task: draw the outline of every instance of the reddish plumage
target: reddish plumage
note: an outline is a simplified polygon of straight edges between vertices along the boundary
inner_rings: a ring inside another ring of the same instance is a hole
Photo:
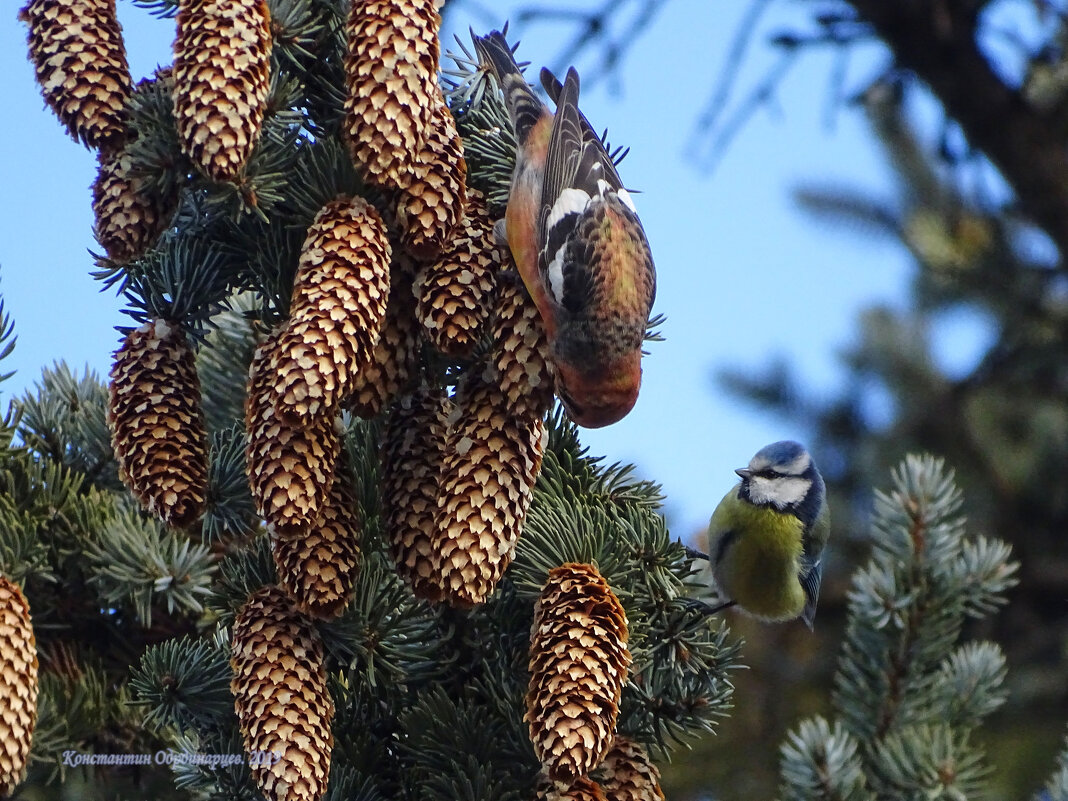
[[[538,99],[524,79],[502,34],[495,31],[474,41],[481,61],[498,77],[519,147],[506,213],[505,231],[511,253],[543,320],[556,375],[556,391],[574,422],[586,427],[600,427],[619,421],[636,403],[641,380],[641,349],[655,293],[655,271],[649,245],[633,204],[604,145],[578,107],[579,77],[571,68],[563,84],[544,69],[541,82],[557,106],[555,115]]]

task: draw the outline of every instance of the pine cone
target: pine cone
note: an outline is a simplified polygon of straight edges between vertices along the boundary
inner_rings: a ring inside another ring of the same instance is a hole
[[[401,391],[407,387],[418,370],[421,353],[421,342],[418,323],[414,315],[415,300],[412,293],[410,272],[402,256],[399,262],[395,260],[391,274],[389,295],[385,317],[380,335],[369,364],[362,367],[352,381],[350,395],[343,402],[352,414],[367,419],[377,417]]]
[[[129,333],[114,358],[111,374],[108,418],[120,476],[145,508],[171,526],[182,528],[192,525],[203,512],[206,498],[208,466],[206,434],[201,406],[200,388],[195,365],[195,356],[179,326],[173,322],[154,320]]]
[[[535,801],[609,801],[603,788],[596,783],[583,776],[568,784],[560,784],[552,782],[543,777],[535,791]],[[614,797],[611,801],[615,801]]]
[[[0,797],[7,798],[23,778],[37,718],[38,676],[37,651],[28,602],[19,587],[0,574]]]
[[[517,414],[541,417],[551,408],[555,395],[554,382],[548,344],[539,311],[520,280],[513,275],[507,280],[501,280],[496,315],[492,329],[494,345],[491,358],[502,391],[507,398],[508,407]]]
[[[605,756],[598,770],[598,776],[607,796],[613,801],[664,801],[665,796],[660,786],[660,773],[640,744],[627,738],[619,736]]]
[[[29,27],[29,51],[44,98],[73,137],[94,148],[111,149],[121,146],[126,136],[126,103],[131,93],[132,85],[120,24],[116,18],[116,0],[31,0],[18,15]]]
[[[357,512],[357,502],[353,480],[347,465],[339,463],[328,499],[315,526],[295,536],[280,536],[276,531],[272,537],[272,551],[280,584],[302,612],[317,619],[332,619],[341,614],[350,599],[357,575],[360,557],[360,527]]]
[[[451,112],[435,85],[436,99],[430,128],[416,157],[399,177],[396,210],[396,220],[401,232],[401,243],[408,254],[422,262],[437,259],[449,243],[460,222],[466,200],[466,179],[467,169],[463,154],[463,147]]]
[[[483,197],[476,189],[469,188],[465,208],[458,231],[436,263],[423,268],[413,288],[417,299],[416,315],[423,327],[423,335],[441,353],[456,358],[468,357],[483,335],[483,329],[494,303],[498,275],[501,267],[501,253],[493,233],[494,221],[490,216]]]
[[[589,564],[569,563],[551,570],[535,607],[529,662],[530,681],[526,701],[526,715],[534,750],[552,780],[568,783],[587,774],[601,762],[614,739],[618,707],[631,658],[627,646],[628,629],[625,611],[597,569]]]
[[[464,607],[484,603],[511,562],[541,464],[546,432],[541,418],[515,417],[510,413],[498,387],[473,378],[458,391],[445,448],[434,531],[434,552],[438,561],[444,600],[455,606]]]
[[[270,87],[270,57],[272,42],[269,10],[265,0],[178,0],[177,35],[174,46],[174,113],[182,149],[204,174],[217,181],[235,181],[243,169],[259,138]]]
[[[354,163],[367,181],[380,186],[400,187],[400,175],[406,172],[414,154],[419,153],[434,119],[434,111],[440,95],[437,85],[440,17],[436,0],[364,0],[351,3],[347,24],[348,47],[345,64],[348,91],[345,101],[345,134]]]
[[[131,174],[131,158],[125,148],[98,154],[99,170],[92,188],[95,221],[94,232],[98,242],[103,246],[109,258],[119,263],[126,263],[140,256],[153,244],[168,222],[168,204],[145,189],[143,180]]]
[[[233,623],[231,662],[232,673],[231,690],[246,751],[252,758],[251,773],[260,791],[271,801],[305,801],[322,798],[326,792],[333,741],[331,727],[335,707],[328,691],[323,645],[314,626],[300,612],[292,600],[279,588],[268,585],[251,594]]]
[[[299,421],[335,410],[342,396],[348,391],[357,374],[369,366],[383,326],[389,292],[391,248],[380,215],[360,197],[334,200],[320,210],[310,228],[302,249],[291,302],[290,317],[279,337],[279,374],[283,378],[275,404],[281,413]]]
[[[451,405],[443,390],[423,386],[414,394],[400,399],[392,406],[382,435],[380,483],[384,526],[392,557],[399,575],[410,584],[416,597],[435,602],[441,598],[440,569],[434,565],[433,534],[448,415]]]
[[[277,394],[275,388],[281,380],[278,373],[277,334],[266,339],[253,355],[245,407],[245,418],[247,435],[246,466],[251,492],[259,513],[280,536],[305,535],[317,523],[330,495],[341,445],[333,412],[296,424],[287,422],[270,403]]]

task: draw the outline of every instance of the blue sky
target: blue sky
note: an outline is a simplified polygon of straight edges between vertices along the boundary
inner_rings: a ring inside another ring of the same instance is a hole
[[[828,81],[833,67],[830,54],[810,53],[782,81],[774,107],[758,111],[733,141],[711,173],[686,154],[697,119],[724,68],[727,50],[748,2],[710,3],[705,0],[672,0],[633,41],[613,81],[585,81],[581,106],[596,128],[609,127],[612,142],[632,148],[620,171],[626,185],[642,192],[635,198],[651,244],[658,273],[656,312],[666,314],[665,342],[651,344],[638,405],[622,423],[583,435],[593,453],[637,464],[642,474],[664,484],[674,534],[686,537],[702,526],[741,465],[761,446],[776,439],[805,437],[806,432],[730,398],[712,383],[713,370],[722,366],[760,366],[778,354],[794,363],[815,395],[833,395],[842,375],[835,355],[850,343],[858,310],[871,302],[904,303],[909,257],[888,241],[831,229],[802,214],[791,201],[790,188],[802,183],[848,184],[892,199],[891,178],[858,111],[842,110],[827,124]],[[69,139],[42,100],[25,56],[25,31],[11,8],[0,24],[0,85],[9,123],[0,128],[5,180],[0,205],[0,287],[20,338],[9,368],[19,372],[4,388],[9,394],[33,385],[43,366],[59,359],[106,374],[118,339],[113,326],[126,324],[119,300],[92,280],[90,186],[95,175],[95,155]],[[125,0],[118,3],[135,81],[169,60],[174,21],[156,19]],[[512,24],[522,43],[519,55],[536,66],[555,66],[567,39],[557,26]],[[453,15],[455,30],[499,26],[522,1],[492,4],[502,11]],[[758,40],[742,72],[750,84],[775,60],[775,55]],[[874,51],[849,71],[847,87],[854,90],[875,74],[883,56]],[[770,21],[803,20],[804,7],[779,3]],[[592,59],[575,65],[589,76]]]

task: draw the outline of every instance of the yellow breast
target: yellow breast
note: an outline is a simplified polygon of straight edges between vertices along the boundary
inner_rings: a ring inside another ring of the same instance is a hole
[[[715,569],[716,580],[722,590],[745,610],[758,617],[773,621],[789,620],[800,616],[805,604],[805,596],[798,577],[800,557],[802,553],[802,522],[792,515],[779,513],[767,508],[753,506],[729,495],[723,501],[731,507],[729,516],[718,509],[713,518],[710,535],[713,544],[727,531],[726,518],[730,520],[729,528],[735,532]]]

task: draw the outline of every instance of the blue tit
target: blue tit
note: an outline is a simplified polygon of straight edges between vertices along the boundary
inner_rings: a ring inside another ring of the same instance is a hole
[[[746,467],[735,470],[742,480],[723,497],[712,516],[709,527],[709,559],[717,585],[730,601],[724,606],[737,605],[755,617],[769,621],[786,621],[799,617],[812,629],[822,576],[821,555],[829,536],[829,513],[825,500],[825,484],[812,458],[802,445],[792,441],[780,441],[761,448]]]

